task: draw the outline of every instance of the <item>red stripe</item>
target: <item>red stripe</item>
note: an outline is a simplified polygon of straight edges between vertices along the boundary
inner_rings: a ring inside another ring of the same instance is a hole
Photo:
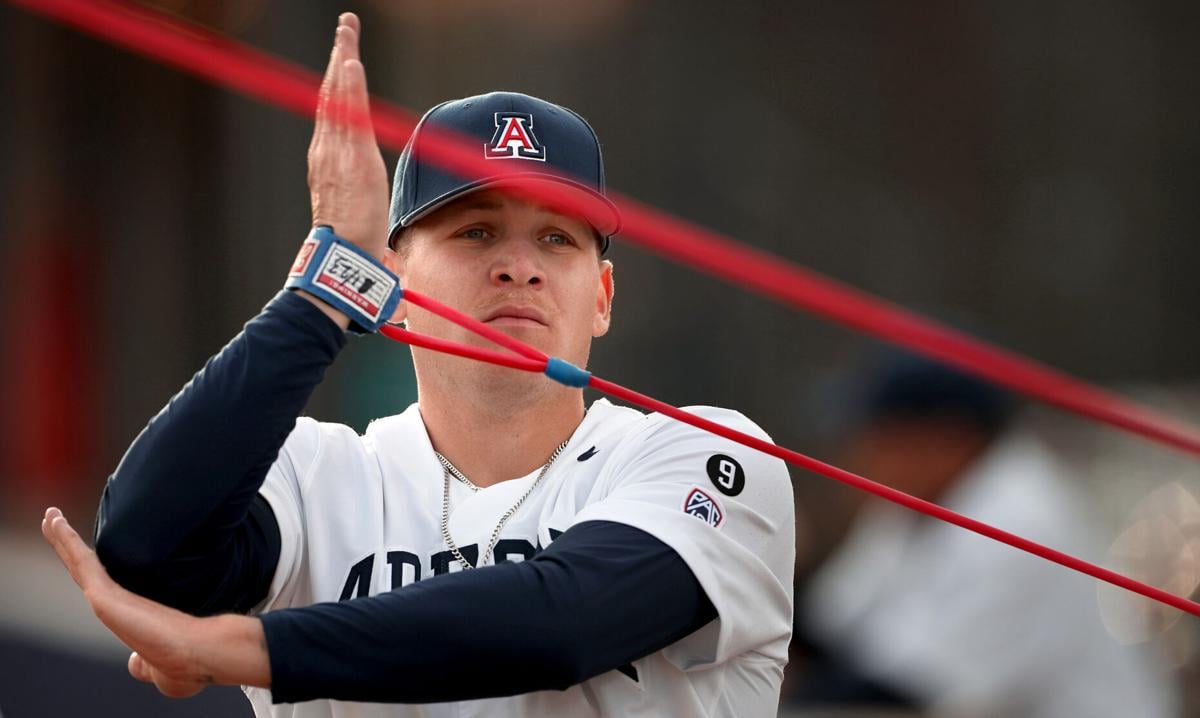
[[[475,347],[412,332],[402,328],[390,325],[384,325],[379,329],[382,334],[396,341],[424,348],[521,370],[526,372],[541,373],[545,367],[545,361],[539,361],[484,348]]]
[[[625,218],[626,235],[666,255],[798,307],[804,308],[950,363],[1049,402],[1198,454],[1200,443],[1193,430],[1013,354],[989,346],[767,254],[622,198],[617,201]],[[111,3],[73,0],[10,0],[220,83],[296,111],[312,114],[317,77],[202,31],[189,30],[147,12]],[[975,520],[817,460],[719,425],[595,376],[590,385],[607,394],[711,432],[854,487],[1196,615],[1200,615],[1199,604]],[[385,327],[382,333],[399,341],[527,371],[541,371],[545,363],[418,335],[393,327]],[[380,143],[394,148],[401,145],[414,124],[407,113],[373,111]],[[430,154],[454,169],[471,165],[464,151],[448,146]],[[528,357],[537,355],[536,350],[509,338],[503,344]],[[571,207],[571,197],[562,191],[553,199]]]
[[[474,332],[515,353],[526,358],[541,363],[537,371],[541,371],[545,366],[548,356],[542,352],[467,315],[417,292],[404,289],[403,298],[410,302]]]
[[[770,296],[816,312],[935,357],[1059,405],[1200,454],[1200,442],[1181,425],[1173,425],[1122,400],[1015,356],[992,348],[765,253],[734,244],[730,240],[623,199],[617,202],[625,218],[625,232],[667,255]],[[71,0],[14,1],[91,31],[108,28],[102,35],[152,54],[167,53],[174,64],[251,94],[306,113],[312,112],[315,76],[302,77],[268,66],[280,62],[250,63],[261,59],[224,41],[201,47],[183,42],[167,42],[136,16],[146,13],[105,3],[88,3]],[[812,458],[717,424],[593,375],[590,384],[595,389],[650,411],[655,411],[875,495],[1185,611],[1200,616],[1200,604],[999,529]],[[402,342],[527,371],[541,371],[545,363],[419,335],[394,327],[383,327],[383,334]],[[503,344],[527,357],[541,354],[504,334]],[[406,134],[411,128],[388,122],[388,128]],[[418,295],[427,308],[444,307]],[[232,77],[223,71],[232,68],[243,72]],[[441,314],[451,319],[456,313],[451,310]]]
[[[1200,603],[1171,593],[979,521],[805,455],[721,425],[593,375],[588,385],[593,389],[648,410],[658,412],[680,421],[783,460],[788,463],[828,477],[902,506],[963,528],[1042,558],[1195,615],[1200,616]]]
[[[813,313],[948,364],[1044,402],[1200,456],[1200,430],[1017,354],[979,341],[766,252],[760,251],[617,194],[609,193],[623,215],[622,239],[796,308]],[[230,88],[305,115],[314,115],[319,76],[279,59],[154,12],[104,0],[8,0],[14,3]],[[422,156],[451,171],[467,176],[492,176],[498,173],[478,151],[477,141],[465,142],[448,134],[430,132]],[[417,120],[412,113],[373,99],[372,120],[381,146],[402,149]],[[567,188],[544,183],[523,190],[554,206],[587,215],[587,204]]]
[[[1014,534],[797,452],[703,418],[648,396],[593,375],[588,383],[591,388],[646,410],[659,413],[769,455],[801,468],[836,480],[910,509],[971,531],[1071,569],[1200,617],[1200,603],[1195,602]],[[443,352],[531,372],[543,372],[546,362],[526,358],[434,338],[385,325],[381,332],[394,340]],[[509,336],[509,344],[524,344]],[[525,346],[526,350],[537,351]]]

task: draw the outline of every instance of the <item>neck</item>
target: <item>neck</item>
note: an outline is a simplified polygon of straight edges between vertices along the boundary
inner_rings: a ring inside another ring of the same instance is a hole
[[[450,400],[436,392],[421,392],[419,399],[420,413],[434,448],[476,485],[482,487],[525,476],[545,464],[559,444],[567,440],[582,421],[585,413],[582,392],[564,387],[553,387],[538,402],[525,406],[487,402],[459,397]]]

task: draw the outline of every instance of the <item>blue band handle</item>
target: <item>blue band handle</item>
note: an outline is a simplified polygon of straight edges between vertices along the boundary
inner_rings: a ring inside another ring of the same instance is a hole
[[[550,358],[544,371],[545,375],[554,380],[567,386],[579,388],[584,388],[588,386],[591,375],[588,371],[579,368],[569,362],[559,358]]]

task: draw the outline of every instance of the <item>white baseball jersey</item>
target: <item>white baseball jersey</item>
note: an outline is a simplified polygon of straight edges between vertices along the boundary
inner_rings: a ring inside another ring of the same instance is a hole
[[[269,689],[245,688],[259,718],[442,718],[542,716],[716,716],[775,717],[791,631],[794,548],[794,508],[789,475],[784,462],[657,414],[648,415],[596,400],[540,484],[505,526],[495,551],[496,561],[523,561],[575,524],[592,520],[619,522],[648,532],[675,550],[689,566],[720,615],[715,621],[661,651],[634,662],[638,681],[615,669],[563,691],[544,691],[509,697],[426,705],[379,704],[327,701],[272,705]],[[262,611],[382,593],[449,571],[461,570],[443,542],[440,529],[444,480],[416,403],[401,414],[373,422],[362,437],[346,426],[300,418],[260,490],[275,512],[282,538],[281,558]],[[451,480],[450,532],[463,553],[472,560],[487,544],[498,521],[537,477],[536,472],[477,491]],[[763,430],[735,411],[694,406],[693,413],[767,440]],[[484,605],[463,622],[495,620]]]

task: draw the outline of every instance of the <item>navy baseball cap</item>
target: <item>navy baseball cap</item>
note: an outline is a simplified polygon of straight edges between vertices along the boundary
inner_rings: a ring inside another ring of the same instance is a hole
[[[395,174],[390,212],[389,241],[399,231],[456,199],[478,190],[505,184],[505,180],[547,180],[579,190],[589,210],[584,218],[596,231],[601,240],[601,253],[607,250],[610,236],[620,228],[620,216],[614,204],[606,197],[603,162],[596,133],[581,116],[567,108],[528,95],[512,92],[496,92],[444,102],[429,110],[419,122],[400,157]],[[442,129],[469,140],[477,140],[484,158],[495,161],[498,175],[469,179],[443,170],[421,157],[420,147],[427,127]]]

